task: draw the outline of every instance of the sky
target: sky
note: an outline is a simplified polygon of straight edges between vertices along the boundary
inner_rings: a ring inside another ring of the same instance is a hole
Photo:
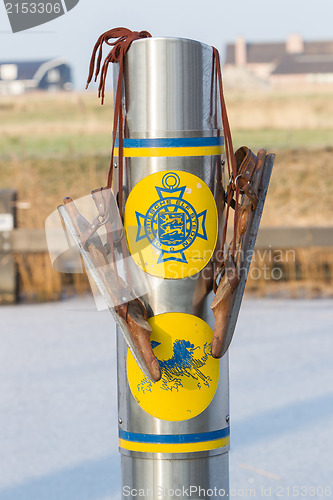
[[[333,39],[333,0],[231,0],[227,2],[223,0],[163,0],[128,0],[124,2],[112,0],[80,0],[77,6],[66,14],[40,27],[13,34],[6,13],[4,4],[0,3],[0,61],[48,59],[55,57],[65,57],[72,66],[75,86],[79,91],[84,89],[91,52],[95,42],[100,34],[114,27],[121,26],[136,30],[149,30],[153,36],[174,36],[195,39],[218,48],[223,58],[226,43],[234,41],[237,36],[242,35],[249,41],[283,41],[289,34],[298,33],[306,40],[318,40]]]

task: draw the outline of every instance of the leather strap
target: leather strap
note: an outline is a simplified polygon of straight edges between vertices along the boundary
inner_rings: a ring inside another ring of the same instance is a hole
[[[238,172],[237,177],[240,188],[242,192],[246,194],[252,203],[253,209],[255,209],[259,200],[257,195],[251,186],[251,180],[255,171],[257,167],[257,158],[255,154],[247,147],[243,146],[237,150],[235,154],[237,165],[237,170]]]
[[[123,176],[123,122],[122,99],[123,69],[125,56],[131,44],[134,40],[151,37],[150,33],[146,31],[137,32],[124,28],[116,28],[105,32],[100,36],[95,45],[91,58],[87,83],[86,87],[87,89],[94,75],[95,62],[96,63],[95,76],[95,82],[100,75],[98,94],[102,105],[104,102],[106,78],[108,69],[110,63],[119,63],[119,70],[114,109],[113,134],[112,146],[110,163],[107,181],[107,188],[110,189],[112,185],[113,171],[114,152],[117,129],[119,136],[119,154],[118,158],[119,166],[119,170],[118,201],[120,214],[122,217],[122,206],[123,188],[122,184]],[[103,43],[113,47],[105,59],[101,69]],[[109,40],[117,38],[113,43]]]
[[[107,201],[104,196],[102,189],[96,189],[91,193],[96,205],[99,215],[95,218],[90,226],[82,235],[81,240],[83,247],[87,250],[88,241],[98,229],[109,221],[109,217],[107,207]]]

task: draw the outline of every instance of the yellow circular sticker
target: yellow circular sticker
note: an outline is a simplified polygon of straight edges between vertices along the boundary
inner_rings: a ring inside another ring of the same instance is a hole
[[[214,359],[211,355],[211,343],[213,335],[212,329],[201,319],[192,315],[181,313],[166,313],[152,317],[148,321],[152,329],[151,342],[162,371],[162,379],[156,383],[152,382],[142,373],[129,349],[127,356],[127,372],[130,389],[138,404],[149,414],[160,419],[170,421],[183,421],[197,416],[208,407],[215,394],[218,384],[220,364],[218,359]]]
[[[208,186],[198,177],[190,173],[181,171],[165,171],[152,174],[146,177],[136,184],[130,193],[125,208],[124,224],[130,253],[138,266],[146,272],[155,276],[170,279],[179,279],[194,275],[204,268],[209,261],[215,248],[217,238],[218,224],[217,210],[214,198]]]

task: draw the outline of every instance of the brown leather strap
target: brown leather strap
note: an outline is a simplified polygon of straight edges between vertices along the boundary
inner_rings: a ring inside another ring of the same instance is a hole
[[[87,250],[88,241],[95,233],[100,227],[108,222],[109,218],[107,207],[107,202],[105,198],[102,193],[102,189],[96,189],[91,193],[96,205],[98,211],[98,215],[93,221],[89,228],[82,234],[81,238],[81,242],[84,248]]]
[[[237,165],[237,172],[238,170],[237,178],[241,191],[245,193],[252,202],[253,208],[254,210],[256,207],[258,202],[258,198],[257,194],[251,186],[251,180],[256,169],[258,163],[256,155],[247,147],[243,146],[237,150],[235,154]]]
[[[119,63],[119,69],[114,108],[113,133],[111,155],[107,181],[107,189],[111,189],[113,177],[114,153],[116,136],[118,131],[119,148],[118,159],[119,174],[118,175],[118,203],[120,215],[122,218],[123,192],[123,144],[124,126],[122,102],[122,94],[124,58],[131,44],[134,40],[151,37],[150,33],[146,31],[137,32],[124,28],[115,28],[104,33],[100,36],[95,45],[91,58],[88,78],[86,87],[87,89],[93,77],[95,68],[95,82],[100,74],[98,95],[101,99],[101,104],[104,103],[106,78],[108,69],[110,63]],[[107,235],[117,280],[119,281],[115,256],[111,222],[108,220],[106,223]],[[105,59],[101,69],[103,44],[113,47]],[[101,202],[107,190],[102,188],[92,193]],[[130,286],[132,286],[132,279],[131,272],[127,258],[125,264],[127,276]],[[124,238],[121,238],[121,244],[125,256],[125,243]],[[105,215],[107,212],[107,203],[104,199],[104,205]],[[138,300],[144,312],[146,307]],[[117,39],[111,43],[110,39]]]
[[[213,56],[216,62],[216,69],[218,78],[220,99],[222,120],[225,143],[225,150],[226,154],[229,178],[231,180],[237,178],[237,166],[233,148],[231,133],[224,96],[219,51],[213,46]],[[224,250],[226,239],[228,221],[229,209],[232,203],[232,183],[230,183],[227,191],[226,202],[227,206],[222,238],[221,253],[224,257]],[[236,230],[238,221],[238,203],[237,188],[236,190],[235,214],[234,217],[234,235]]]
[[[119,63],[119,70],[114,109],[113,134],[111,156],[107,182],[107,188],[111,188],[112,183],[113,171],[114,152],[117,129],[119,134],[119,157],[118,155],[119,170],[118,201],[120,213],[122,217],[122,207],[123,189],[122,185],[123,173],[123,123],[122,100],[123,67],[124,63],[124,58],[131,44],[134,40],[151,37],[150,33],[146,31],[137,32],[124,28],[116,28],[103,33],[96,42],[91,58],[88,78],[86,87],[87,89],[93,77],[95,65],[96,61],[95,78],[96,82],[100,73],[100,78],[98,95],[101,99],[101,104],[104,104],[106,77],[108,69],[110,63]],[[113,47],[105,59],[101,69],[103,43]],[[117,38],[113,43],[109,40]],[[96,60],[97,50],[98,51],[97,62]]]
[[[124,57],[133,41],[138,39],[151,37],[150,33],[146,31],[136,32],[138,31],[132,31],[126,28],[119,27],[107,31],[99,37],[94,47],[90,62],[89,73],[86,86],[87,89],[93,77],[97,52],[98,50],[98,55],[97,57],[94,82],[96,82],[99,74],[101,70],[99,86],[99,97],[101,97],[101,104],[104,104],[105,84],[109,63],[119,63],[123,61]],[[103,48],[103,43],[113,47],[105,59],[102,68],[101,67],[102,54]],[[110,39],[116,39],[116,41],[110,43]]]
[[[104,216],[97,216],[93,221],[89,228],[83,233],[81,238],[81,242],[85,250],[87,250],[87,245],[88,241],[95,233],[106,221]]]
[[[111,194],[110,190],[102,188],[92,190],[92,196],[98,209],[99,213],[105,214],[105,222],[107,234],[107,238],[112,256],[115,273],[118,277],[117,267],[115,258],[114,247],[120,240],[120,244],[122,251],[123,255],[125,256],[127,252],[126,245],[122,231],[120,237],[115,238],[114,224],[108,215]],[[129,261],[126,257],[124,260],[126,272],[127,277],[129,286],[133,285],[132,275],[129,263]]]
[[[229,173],[229,177],[232,171],[233,176],[235,177],[237,173],[235,156],[233,150],[233,146],[228,117],[226,107],[224,96],[221,70],[220,59],[218,50],[214,47],[212,47],[213,51],[213,56],[216,62],[216,69],[218,77],[220,99],[222,120],[225,142],[225,148]]]

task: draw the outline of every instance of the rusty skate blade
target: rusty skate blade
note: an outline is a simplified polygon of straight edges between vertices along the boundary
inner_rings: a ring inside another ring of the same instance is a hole
[[[238,242],[239,248],[236,249],[242,257],[240,267],[237,268],[236,285],[232,286],[232,281],[227,277],[228,269],[226,269],[224,275],[222,276],[213,301],[211,305],[215,318],[214,336],[212,342],[212,356],[216,358],[220,358],[227,352],[233,337],[243,296],[254,248],[268,188],[275,157],[273,154],[266,155],[264,149],[258,152],[258,162],[262,161],[263,166],[258,188],[258,203],[253,213],[249,207],[251,203],[247,200],[244,207],[244,213],[250,214],[244,237]],[[226,260],[227,263],[230,253],[232,244],[230,244]]]
[[[151,381],[155,382],[159,380],[161,374],[158,362],[153,353],[149,338],[151,331],[151,327],[138,311],[134,303],[136,296],[131,295],[123,279],[115,274],[112,264],[109,264],[105,256],[105,248],[97,232],[89,239],[89,246],[83,244],[82,239],[82,232],[86,231],[89,225],[85,218],[78,212],[71,199],[67,204],[58,206],[58,211],[67,230],[80,252],[87,271],[94,282],[98,290],[103,297],[106,304],[111,314],[126,342],[138,365],[142,371]],[[124,318],[124,314],[119,314],[126,302],[130,302],[129,313],[129,318],[132,325],[135,321],[136,331],[132,334]],[[73,218],[73,209],[77,212]],[[137,334],[139,328],[141,332]]]

